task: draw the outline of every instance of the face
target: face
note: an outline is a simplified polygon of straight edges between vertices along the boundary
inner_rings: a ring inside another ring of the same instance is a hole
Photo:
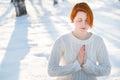
[[[75,30],[83,32],[87,31],[89,27],[87,21],[87,13],[80,11],[78,12],[77,13],[73,21],[73,22],[75,26]]]

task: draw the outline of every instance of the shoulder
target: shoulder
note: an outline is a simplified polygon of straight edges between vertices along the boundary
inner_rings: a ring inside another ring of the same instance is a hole
[[[60,43],[66,42],[66,41],[69,37],[70,33],[65,33],[67,34],[64,34],[58,37],[55,41],[55,43],[61,44]]]
[[[94,40],[97,42],[103,42],[103,38],[101,36],[94,34],[93,33],[94,37]]]
[[[70,33],[65,33],[67,34],[64,34],[58,37],[57,40],[57,41],[69,39],[70,37]]]
[[[70,34],[71,33],[67,33],[61,36],[61,37],[65,39],[65,38],[69,38]]]
[[[102,37],[98,35],[94,35],[94,38],[93,43],[97,46],[99,47],[100,46],[106,45],[105,44],[103,37]]]

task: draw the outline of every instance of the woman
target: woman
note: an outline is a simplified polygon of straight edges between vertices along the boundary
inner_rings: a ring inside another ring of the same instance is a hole
[[[53,46],[49,62],[48,68],[48,72],[50,76],[54,76],[58,77],[58,80],[97,80],[96,77],[109,75],[111,68],[108,57],[108,54],[104,43],[102,38],[96,35],[91,32],[88,32],[88,28],[92,28],[93,22],[93,14],[90,7],[89,7],[87,3],[83,2],[79,3],[77,3],[73,8],[70,17],[71,21],[74,25],[75,27],[73,31],[69,33],[62,36],[56,40],[54,46]]]

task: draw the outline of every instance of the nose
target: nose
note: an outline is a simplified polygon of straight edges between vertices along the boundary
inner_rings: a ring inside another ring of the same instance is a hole
[[[82,23],[83,28],[84,27],[86,26],[86,22],[84,20]]]

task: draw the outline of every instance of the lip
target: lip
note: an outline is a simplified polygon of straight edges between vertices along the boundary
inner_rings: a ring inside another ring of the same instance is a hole
[[[81,28],[79,29],[85,30],[87,28]]]

